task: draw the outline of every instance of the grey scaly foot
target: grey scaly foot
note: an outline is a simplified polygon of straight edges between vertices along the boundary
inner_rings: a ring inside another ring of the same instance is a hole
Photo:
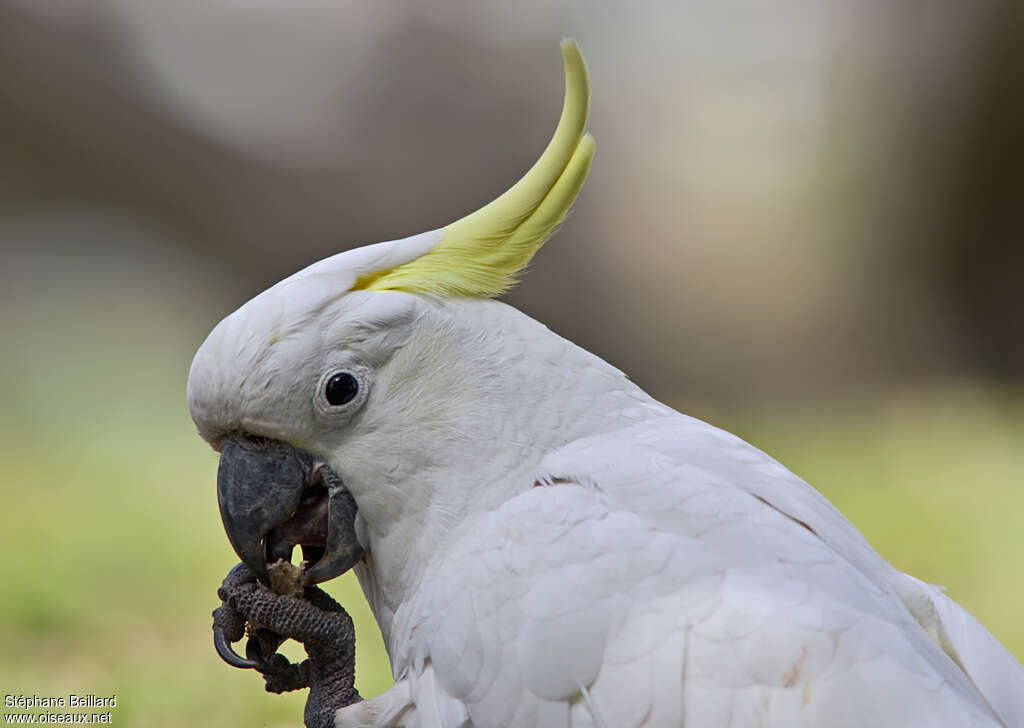
[[[318,587],[305,587],[302,599],[277,594],[257,581],[251,570],[239,563],[228,575],[218,592],[224,604],[214,612],[215,643],[221,656],[231,664],[241,667],[252,667],[263,674],[268,691],[277,693],[307,687],[311,688],[305,709],[305,723],[308,728],[331,728],[336,710],[361,700],[354,686],[355,635],[351,618],[339,604]],[[284,656],[274,652],[286,638],[295,639],[304,645],[309,658],[296,666]],[[243,637],[245,621],[249,623],[250,638],[246,650],[246,660],[235,654],[229,645]]]

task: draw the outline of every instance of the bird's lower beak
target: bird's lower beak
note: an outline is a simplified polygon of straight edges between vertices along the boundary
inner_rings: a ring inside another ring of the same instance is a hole
[[[304,557],[311,562],[304,578],[307,585],[326,581],[347,571],[363,556],[363,549],[356,538],[354,521],[357,508],[351,494],[329,467],[307,452],[280,441],[235,434],[228,437],[222,445],[217,483],[219,508],[229,541],[242,561],[265,583],[269,584],[266,565],[280,558],[290,560],[295,545],[302,546]]]

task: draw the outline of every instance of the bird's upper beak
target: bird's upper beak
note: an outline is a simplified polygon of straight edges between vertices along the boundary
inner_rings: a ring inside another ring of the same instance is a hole
[[[266,565],[279,559],[290,560],[293,548],[301,545],[304,559],[310,563],[304,577],[307,585],[326,581],[347,571],[363,556],[363,549],[355,535],[356,503],[340,479],[326,464],[307,452],[280,441],[234,433],[222,444],[217,483],[219,508],[229,541],[241,560],[252,569],[263,582],[269,584]]]

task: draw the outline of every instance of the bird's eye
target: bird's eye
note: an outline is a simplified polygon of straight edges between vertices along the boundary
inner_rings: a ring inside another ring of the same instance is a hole
[[[325,384],[324,395],[328,403],[333,406],[338,406],[343,405],[353,400],[358,393],[359,387],[357,379],[351,374],[347,372],[338,372],[330,377]]]

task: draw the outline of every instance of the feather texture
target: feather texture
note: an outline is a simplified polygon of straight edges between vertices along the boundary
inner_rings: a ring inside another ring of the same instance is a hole
[[[1003,727],[1021,724],[1020,667],[987,632],[949,599],[889,567],[823,497],[758,449],[709,425],[675,413],[572,443],[542,461],[535,487],[469,523],[456,543],[427,572],[417,595],[398,610],[390,638],[396,670],[425,666],[442,701],[461,702],[473,726],[701,726],[705,728],[865,728],[883,725],[926,728]],[[925,630],[912,594],[928,595],[937,627]],[[947,633],[964,667],[945,653],[938,635]],[[786,511],[798,505],[799,518]]]

